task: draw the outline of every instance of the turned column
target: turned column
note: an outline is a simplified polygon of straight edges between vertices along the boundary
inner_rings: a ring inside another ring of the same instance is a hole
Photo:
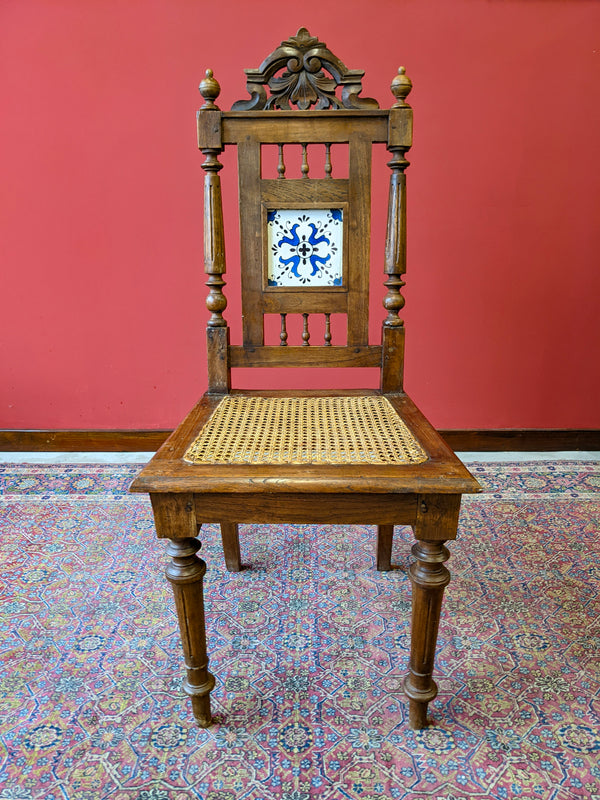
[[[217,158],[223,148],[221,134],[221,112],[214,102],[220,93],[220,87],[211,70],[207,70],[199,88],[205,103],[198,113],[198,145],[205,158],[201,168],[205,171],[204,194],[204,270],[208,277],[206,283],[209,291],[205,304],[211,315],[207,325],[208,373],[208,390],[212,393],[228,393],[231,385],[229,363],[229,329],[222,313],[228,304],[222,288],[226,285],[222,275],[226,272],[225,245],[221,189],[219,172],[223,166]]]
[[[438,688],[432,676],[440,615],[444,589],[450,580],[450,573],[443,564],[449,557],[449,552],[442,541],[419,541],[412,548],[412,553],[416,559],[416,563],[412,564],[409,571],[412,584],[411,651],[409,667],[409,673],[404,680],[404,690],[409,699],[409,727],[420,729],[427,725],[427,704],[437,696]]]
[[[387,150],[392,154],[388,166],[391,170],[389,192],[384,272],[387,277],[384,284],[388,290],[382,302],[387,313],[382,332],[382,358],[381,389],[383,393],[403,391],[404,335],[404,323],[399,314],[406,302],[401,292],[404,285],[403,277],[406,271],[406,178],[405,171],[409,164],[406,155],[412,144],[412,110],[405,99],[413,86],[402,66],[390,86],[397,102],[390,108]]]
[[[172,558],[166,569],[166,576],[173,588],[186,667],[187,675],[183,682],[183,689],[191,698],[194,717],[200,727],[207,727],[212,723],[209,692],[214,688],[215,679],[208,670],[208,659],[206,647],[203,589],[203,580],[206,570],[206,563],[195,555],[202,545],[196,538],[171,539],[167,547],[167,554]]]
[[[409,699],[409,726],[418,729],[426,727],[428,703],[437,696],[438,688],[432,676],[433,671],[441,609],[444,591],[450,580],[450,574],[445,564],[450,554],[444,545],[447,540],[456,538],[461,495],[419,495],[417,499],[417,515],[413,528],[417,541],[411,549],[416,560],[409,569],[412,589],[411,644],[409,672],[404,681],[404,690]]]
[[[208,670],[208,658],[206,644],[203,586],[203,581],[206,570],[206,563],[196,555],[202,545],[196,537],[198,528],[195,515],[193,495],[179,493],[151,494],[151,498],[157,535],[168,540],[167,553],[170,559],[166,569],[166,576],[173,590],[187,674],[183,682],[183,689],[191,698],[194,717],[199,727],[207,727],[211,724],[210,693],[214,686],[214,678]]]

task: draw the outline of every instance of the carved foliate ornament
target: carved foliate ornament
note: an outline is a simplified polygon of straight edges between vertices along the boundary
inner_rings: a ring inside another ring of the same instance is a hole
[[[361,98],[363,70],[350,70],[316,37],[311,36],[306,28],[300,28],[296,35],[285,41],[265,59],[257,70],[245,70],[250,99],[237,101],[231,108],[236,111],[280,109],[290,109],[293,104],[300,110],[310,109],[314,104],[316,109],[338,108],[357,109],[370,109],[380,107],[375,99]],[[336,88],[341,85],[341,97],[336,97]],[[271,90],[268,98],[266,86]]]

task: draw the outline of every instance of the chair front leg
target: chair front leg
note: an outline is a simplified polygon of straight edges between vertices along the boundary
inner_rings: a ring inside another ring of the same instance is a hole
[[[168,493],[150,493],[157,537],[169,540],[166,553],[172,558],[166,569],[166,576],[173,589],[187,671],[187,676],[183,683],[183,689],[191,697],[194,716],[200,727],[208,727],[211,723],[210,700],[209,695],[214,685],[214,678],[208,670],[203,593],[203,580],[206,570],[206,563],[195,555],[202,546],[196,537],[200,529],[196,520],[194,496],[190,494]]]
[[[411,651],[408,674],[404,682],[404,688],[409,700],[409,724],[411,728],[420,729],[427,726],[427,704],[436,697],[438,689],[432,677],[441,609],[444,591],[450,580],[450,574],[445,564],[450,554],[444,545],[447,540],[456,538],[461,499],[461,495],[418,495],[417,500],[417,515],[413,527],[417,541],[411,549],[416,561],[409,569],[412,587]]]
[[[409,699],[409,726],[418,730],[427,726],[427,704],[436,697],[438,690],[432,676],[441,608],[444,590],[450,579],[450,573],[444,565],[450,554],[442,541],[419,541],[411,548],[416,561],[409,569],[412,587],[411,650],[409,672],[404,681],[404,689]]]
[[[200,727],[209,727],[212,721],[210,706],[210,693],[214,686],[215,680],[212,674],[208,671],[203,594],[203,580],[206,570],[206,563],[195,555],[202,545],[196,538],[179,538],[168,541],[167,554],[172,558],[166,569],[166,575],[173,588],[187,673],[183,683],[183,689],[191,698],[194,717]]]

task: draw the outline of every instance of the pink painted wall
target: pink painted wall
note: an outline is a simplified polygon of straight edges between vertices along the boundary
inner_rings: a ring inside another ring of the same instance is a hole
[[[283,39],[305,24],[351,67],[367,69],[364,94],[390,104],[389,82],[402,62],[415,84],[411,98],[416,120],[409,181],[409,269],[407,277],[408,390],[436,425],[446,428],[551,427],[600,428],[600,342],[598,321],[600,286],[600,5],[586,0],[401,0],[348,1],[328,13],[320,0],[300,4],[142,0],[6,0],[0,5],[2,314],[0,318],[0,428],[159,428],[174,426],[205,388],[201,157],[195,149],[195,110],[201,102],[196,87],[208,65],[222,84],[221,107],[245,95],[242,67],[253,67]],[[339,375],[310,372],[301,380],[307,385],[339,380]],[[236,224],[230,225],[228,260],[234,284]],[[381,281],[381,248],[376,249],[372,280]],[[230,317],[238,305],[233,290]]]

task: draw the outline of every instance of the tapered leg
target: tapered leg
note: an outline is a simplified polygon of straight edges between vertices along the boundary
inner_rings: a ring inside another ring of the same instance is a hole
[[[196,538],[179,538],[170,540],[166,552],[172,558],[166,569],[166,575],[173,588],[187,672],[187,676],[183,684],[183,689],[191,698],[194,717],[200,727],[208,727],[212,722],[210,706],[210,692],[214,686],[215,680],[208,670],[208,658],[206,648],[206,640],[203,593],[203,580],[206,569],[206,563],[195,555],[202,545]]]
[[[450,580],[450,573],[443,564],[449,557],[449,552],[444,546],[444,541],[421,540],[412,547],[412,552],[416,559],[416,563],[412,564],[409,571],[412,584],[411,650],[409,672],[404,682],[404,688],[409,700],[409,727],[417,729],[427,726],[427,705],[437,694],[437,686],[432,677],[441,607],[444,589]]]
[[[242,569],[240,551],[238,524],[234,523],[221,523],[220,527],[226,565],[227,570],[231,572],[237,572]]]
[[[391,554],[392,550],[394,526],[389,524],[378,524],[377,543],[377,571],[388,571],[392,569],[391,562]]]

